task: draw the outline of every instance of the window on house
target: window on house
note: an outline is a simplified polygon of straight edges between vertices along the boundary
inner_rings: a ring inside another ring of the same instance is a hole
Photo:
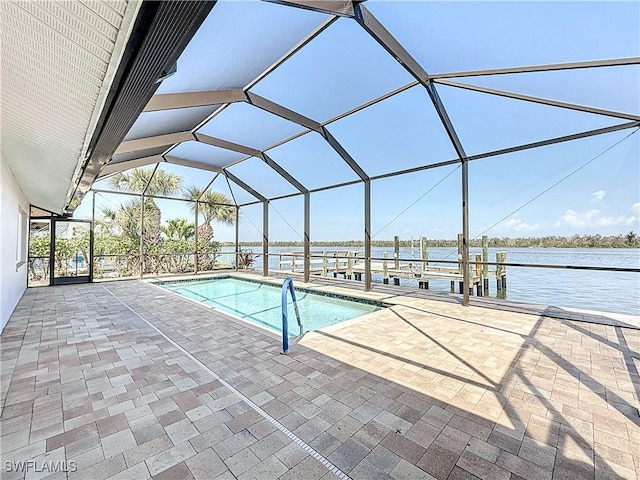
[[[28,218],[26,212],[18,205],[17,232],[16,257],[16,270],[27,262],[27,226]]]

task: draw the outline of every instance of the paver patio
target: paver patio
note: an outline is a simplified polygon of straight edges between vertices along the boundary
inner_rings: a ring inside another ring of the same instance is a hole
[[[279,354],[279,337],[138,280],[100,284],[28,289],[1,336],[2,358],[2,413],[0,420],[3,478],[102,479],[193,479],[326,479],[338,477],[358,479],[577,479],[632,479],[640,477],[640,418],[638,414],[640,339],[639,329],[549,318],[545,316],[459,305],[410,296],[394,298],[395,306],[306,335],[287,357]],[[38,466],[57,459],[78,467],[74,472],[8,471],[7,463],[29,460]],[[372,296],[388,297],[388,290],[382,288]]]

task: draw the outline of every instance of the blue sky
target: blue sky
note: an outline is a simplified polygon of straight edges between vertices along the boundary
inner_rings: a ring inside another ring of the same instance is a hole
[[[640,2],[394,2],[370,1],[365,4],[429,73],[640,56]],[[595,233],[606,235],[640,231],[640,133],[627,130],[469,163],[469,193],[472,237],[487,231],[489,236],[532,236]],[[320,122],[324,120],[410,82],[412,77],[353,21],[342,18],[251,90]],[[318,13],[261,2],[219,2],[178,62],[178,72],[159,87],[161,93],[242,87],[327,17]],[[370,176],[455,158],[455,154],[424,89],[417,86],[327,127]],[[620,119],[534,104],[441,85],[437,88],[468,155],[622,123]],[[402,237],[454,238],[461,228],[461,170],[455,165],[372,182],[372,229],[375,239]],[[640,115],[640,66],[460,78],[455,81]],[[357,177],[316,133],[310,133],[268,152],[270,156],[310,188],[352,180]],[[363,186],[357,185],[311,195],[311,240],[361,239],[363,235]],[[301,131],[301,127],[245,104],[232,104],[199,131],[260,149]],[[299,240],[303,227],[302,197],[272,202],[269,227],[271,240]],[[267,197],[292,193],[294,189],[258,159],[251,159],[229,169]],[[219,165],[237,159],[239,155],[189,141],[170,154]],[[241,241],[261,239],[262,206],[243,207],[240,228]],[[186,184],[206,185],[214,174],[180,167],[163,166],[183,176]],[[158,115],[145,114],[136,128],[152,132],[157,118],[158,133],[172,130]],[[189,216],[188,209],[174,202],[163,202],[163,219]],[[496,226],[492,226],[568,175],[567,179]],[[216,227],[216,239],[233,240],[233,228]],[[90,216],[90,195],[75,216]],[[213,188],[229,194],[227,183],[218,178]],[[235,188],[233,192],[239,202],[250,201],[251,197]],[[98,204],[116,201],[102,196]]]

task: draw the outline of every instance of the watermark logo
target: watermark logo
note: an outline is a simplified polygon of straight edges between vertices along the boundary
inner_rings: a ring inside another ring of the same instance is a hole
[[[63,461],[59,460],[53,461],[42,461],[29,460],[25,461],[4,461],[4,468],[5,472],[18,472],[22,473],[31,472],[47,472],[51,473],[64,472],[73,472],[77,471],[77,463],[74,461]]]

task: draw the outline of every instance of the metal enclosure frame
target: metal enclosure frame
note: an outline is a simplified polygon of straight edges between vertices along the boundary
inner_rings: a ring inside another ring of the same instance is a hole
[[[462,77],[609,67],[640,64],[640,57],[613,59],[429,74],[360,1],[268,0],[293,8],[304,8],[330,14],[328,18],[243,88],[214,91],[162,94],[153,95],[143,112],[152,112],[209,105],[222,105],[190,130],[123,142],[115,153],[143,151],[149,148],[166,146],[164,153],[158,156],[134,158],[120,163],[109,163],[102,169],[101,177],[135,167],[161,162],[167,162],[217,173],[208,186],[220,175],[224,175],[228,184],[233,183],[254,197],[254,201],[236,205],[235,245],[237,252],[239,239],[238,223],[241,207],[261,203],[263,207],[263,275],[268,276],[269,216],[269,201],[303,195],[304,206],[304,281],[310,281],[310,206],[312,193],[363,183],[365,271],[365,290],[371,289],[371,182],[378,180],[456,164],[460,165],[462,236],[463,305],[469,304],[469,162],[622,130],[640,127],[640,115],[619,112],[477,86],[450,80]],[[355,22],[413,77],[414,81],[321,123],[254,93],[251,88],[274,71],[323,32],[341,16]],[[370,177],[357,161],[327,129],[328,125],[417,86],[425,89],[456,154],[456,158]],[[602,128],[468,156],[437,90],[436,84],[543,105],[609,117],[613,120],[628,120],[627,122]],[[301,126],[304,130],[261,150],[197,132],[199,128],[224,110],[229,104],[243,102]],[[318,134],[356,175],[356,180],[309,189],[273,159],[268,153],[272,149],[307,134]],[[229,171],[230,167],[251,158],[258,158],[295,189],[294,193],[272,197],[267,197]],[[244,158],[221,167],[217,167],[171,155],[171,151],[183,141],[193,141],[243,154]]]

